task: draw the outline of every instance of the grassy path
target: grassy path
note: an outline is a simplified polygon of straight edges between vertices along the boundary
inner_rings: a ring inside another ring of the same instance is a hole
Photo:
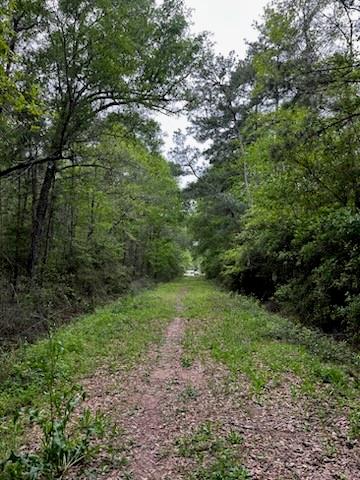
[[[321,479],[356,480],[360,479],[359,412],[359,358],[345,346],[265,311],[252,300],[222,292],[204,280],[189,279],[171,283],[122,300],[61,330],[55,337],[62,345],[59,385],[70,379],[81,382],[88,394],[87,405],[92,411],[101,411],[106,419],[106,430],[96,457],[85,465],[71,470],[67,478],[80,479],[188,480],[275,479]],[[0,445],[2,453],[24,441],[25,421],[16,432],[11,427],[11,415],[23,406],[45,404],[43,366],[47,360],[47,342],[43,341],[17,353],[12,360],[10,375],[0,388],[0,414],[3,418]]]

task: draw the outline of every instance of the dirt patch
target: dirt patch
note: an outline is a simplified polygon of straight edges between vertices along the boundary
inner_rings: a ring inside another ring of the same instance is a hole
[[[124,417],[124,427],[129,433],[134,443],[131,453],[131,464],[130,469],[135,479],[152,479],[175,478],[174,460],[170,454],[175,440],[181,428],[180,417],[188,424],[193,421],[189,416],[189,411],[180,408],[181,395],[188,396],[189,403],[193,403],[204,387],[204,371],[200,364],[194,364],[190,368],[186,368],[181,365],[182,350],[181,345],[185,321],[177,317],[171,324],[166,332],[165,341],[158,354],[158,359],[150,372],[141,372],[132,379],[133,388],[129,397],[130,415],[128,410]]]
[[[254,480],[272,479],[297,480],[358,480],[360,476],[360,450],[358,442],[350,441],[348,437],[349,426],[346,412],[340,412],[324,402],[320,403],[309,398],[298,396],[294,398],[291,388],[295,386],[291,377],[289,381],[270,391],[258,402],[249,399],[245,399],[248,409],[247,415],[237,415],[240,420],[239,428],[245,438],[244,447],[244,461]]]

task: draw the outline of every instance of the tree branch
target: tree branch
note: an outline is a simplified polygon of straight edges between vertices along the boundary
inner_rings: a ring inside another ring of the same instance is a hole
[[[54,161],[70,159],[70,157],[65,157],[58,155],[54,155],[56,156],[50,156],[35,160],[34,160],[27,162],[22,162],[15,165],[6,169],[0,171],[0,178],[6,177],[11,175],[13,173],[18,171],[25,170],[35,165],[37,165],[47,163],[51,161]]]

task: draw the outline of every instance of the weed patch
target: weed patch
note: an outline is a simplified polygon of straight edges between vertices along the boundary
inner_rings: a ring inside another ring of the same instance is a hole
[[[182,367],[185,368],[191,368],[191,367],[193,363],[193,359],[188,355],[182,355],[180,361]]]
[[[193,400],[197,398],[198,398],[199,394],[198,390],[193,386],[191,385],[187,385],[185,389],[181,392],[180,396],[183,401]]]
[[[40,431],[39,444],[38,448],[33,452],[33,448],[21,449],[17,454],[13,449],[7,458],[0,463],[0,470],[1,478],[5,480],[21,480],[54,479],[61,478],[72,467],[87,460],[96,453],[96,449],[91,442],[103,432],[103,424],[101,416],[97,414],[93,415],[88,409],[84,409],[80,414],[75,416],[77,410],[85,399],[85,393],[81,387],[70,384],[65,387],[59,380],[59,371],[61,356],[63,352],[63,345],[51,337],[47,345],[48,363],[43,365],[42,373],[44,378],[46,403],[42,409],[31,409],[25,413],[29,418],[30,425],[38,427]],[[20,414],[13,417],[14,427],[21,418]]]
[[[221,432],[220,425],[208,421],[201,425],[192,435],[181,438],[177,441],[177,446],[179,454],[184,457],[190,458],[194,458],[199,466],[194,472],[189,475],[189,480],[245,480],[250,478],[245,468],[241,465],[239,447],[242,442],[242,437],[238,432],[232,431],[225,433]]]

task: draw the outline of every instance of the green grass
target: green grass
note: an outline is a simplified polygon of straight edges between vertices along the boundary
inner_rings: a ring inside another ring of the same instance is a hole
[[[191,435],[179,438],[177,442],[177,447],[179,455],[187,458],[193,458],[198,466],[193,473],[188,476],[189,480],[245,480],[250,478],[246,470],[241,463],[239,447],[242,443],[242,438],[237,431],[231,431],[226,434],[222,432],[219,424],[208,421],[199,426]]]
[[[255,394],[260,395],[268,392],[271,388],[293,376],[299,379],[300,385],[299,392],[294,386],[294,394],[307,395],[311,398],[332,400],[337,404],[350,409],[351,430],[350,434],[356,436],[359,432],[359,399],[360,387],[359,378],[360,356],[355,353],[344,343],[339,343],[328,337],[277,315],[268,313],[259,303],[252,299],[222,291],[210,283],[202,280],[194,279],[188,281],[192,293],[185,298],[185,314],[191,321],[184,342],[185,354],[190,360],[199,355],[210,354],[216,360],[225,364],[234,375],[243,374],[247,377]]]
[[[183,391],[181,392],[180,397],[182,400],[186,402],[187,401],[196,399],[199,397],[199,393],[197,389],[193,386],[191,385],[187,385]]]
[[[62,328],[54,334],[54,341],[61,342],[63,350],[58,367],[59,373],[59,383],[76,382],[84,376],[92,373],[100,366],[113,370],[131,368],[139,359],[151,343],[160,341],[164,330],[169,321],[176,315],[176,297],[181,284],[174,283],[162,285],[155,289],[126,297],[90,315],[82,317],[70,325]],[[17,425],[14,432],[12,418],[21,408],[41,405],[44,401],[45,379],[44,371],[46,371],[48,360],[48,340],[44,339],[33,345],[25,346],[11,355],[11,365],[7,364],[6,380],[0,385],[0,418],[2,419],[0,427],[0,457],[5,456],[11,448],[15,448],[21,438],[22,432]]]

